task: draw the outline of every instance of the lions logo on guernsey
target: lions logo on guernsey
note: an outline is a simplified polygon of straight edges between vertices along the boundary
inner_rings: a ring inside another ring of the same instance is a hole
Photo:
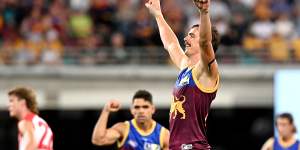
[[[120,150],[161,150],[161,148],[163,144],[163,133],[167,130],[159,124],[154,121],[152,128],[148,131],[150,132],[145,132],[138,128],[135,118],[134,120],[124,122],[126,123],[126,133],[123,139],[117,143]]]
[[[181,98],[176,98],[175,96],[171,105],[170,114],[170,118],[171,116],[174,120],[178,114],[179,113],[183,116],[179,119],[184,119],[186,118],[185,109],[183,107],[183,103],[186,101],[185,98],[186,100],[185,96],[181,96]]]
[[[183,86],[189,84],[189,81],[190,79],[188,75],[186,76],[180,80],[179,86]]]

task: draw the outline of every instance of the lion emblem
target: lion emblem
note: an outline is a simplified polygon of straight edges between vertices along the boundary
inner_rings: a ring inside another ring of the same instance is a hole
[[[173,102],[172,102],[170,111],[171,115],[170,115],[171,117],[174,112],[173,119],[175,119],[179,111],[179,113],[183,115],[182,116],[180,119],[184,119],[186,118],[185,109],[183,107],[183,103],[184,103],[186,99],[185,96],[181,96],[181,97],[177,99],[178,98],[174,97]],[[184,100],[179,100],[182,99]]]
[[[189,84],[189,78],[190,80],[189,76],[185,76],[180,82],[179,85],[182,86],[188,84]]]

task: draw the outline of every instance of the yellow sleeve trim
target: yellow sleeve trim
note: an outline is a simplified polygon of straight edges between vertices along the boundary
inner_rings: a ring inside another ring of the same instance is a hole
[[[211,88],[207,88],[202,85],[198,80],[195,73],[195,69],[193,68],[192,72],[192,76],[194,81],[196,84],[196,85],[199,89],[200,90],[206,93],[212,93],[216,91],[219,87],[219,76],[218,74],[216,84],[215,86]]]
[[[156,122],[154,121],[153,120],[152,126],[148,131],[144,131],[138,127],[138,126],[135,119],[132,119],[132,123],[134,127],[137,131],[137,132],[143,136],[147,136],[151,134],[154,130],[156,126]]]
[[[124,122],[126,127],[125,128],[124,136],[123,137],[121,141],[117,140],[119,141],[117,142],[118,148],[122,147],[124,144],[128,136],[130,127],[129,122],[130,121],[126,121]]]
[[[160,134],[160,143],[161,149],[164,145],[164,138],[166,137],[164,137],[166,130],[164,127],[161,127]]]

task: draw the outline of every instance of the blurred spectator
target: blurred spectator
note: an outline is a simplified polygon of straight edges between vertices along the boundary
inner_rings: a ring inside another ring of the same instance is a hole
[[[110,59],[114,61],[114,63],[116,63],[121,64],[125,62],[128,58],[127,53],[125,49],[125,43],[124,43],[125,41],[123,35],[120,33],[114,33],[111,38],[112,50],[112,59]]]
[[[93,31],[93,23],[91,19],[88,15],[81,11],[75,11],[71,14],[69,22],[72,34],[75,38],[85,38],[89,36]]]
[[[34,9],[33,8],[29,17],[24,19],[21,26],[21,34],[28,40],[37,42],[42,41],[42,34],[44,30],[43,22],[43,18],[42,14],[41,9],[35,8]]]
[[[8,26],[12,26],[16,27],[18,22],[17,23],[19,15],[19,11],[17,3],[17,0],[7,0],[6,3],[5,8],[4,6],[2,14],[3,20],[4,23],[5,21],[5,25]],[[0,3],[4,3],[6,2],[2,2]]]
[[[220,17],[216,19],[214,23],[214,24],[216,27],[221,37],[221,38],[228,32],[229,28],[229,24],[221,17]]]
[[[272,0],[271,7],[273,13],[273,17],[274,15],[275,17],[281,14],[285,14],[290,15],[291,11],[290,11],[292,7],[291,6],[289,2],[287,1],[289,0]]]
[[[254,8],[255,18],[259,20],[271,20],[272,16],[271,4],[271,0],[258,0]]]
[[[231,14],[230,10],[226,3],[224,1],[220,0],[215,0],[211,1],[211,3],[210,14],[212,18],[212,20],[216,19],[221,18],[227,22],[228,21],[229,21]]]
[[[185,33],[184,28],[187,24],[185,24],[186,20],[186,16],[185,12],[184,12],[182,7],[177,1],[171,0],[165,0],[167,1],[163,1],[162,6],[163,4],[163,9],[162,9],[167,22],[169,23],[174,33],[181,39],[180,37],[184,38],[185,35],[183,34]],[[199,19],[198,17],[197,20]]]
[[[270,52],[270,56],[273,61],[281,62],[285,62],[288,61],[289,57],[289,50],[287,41],[279,34],[278,33],[274,33],[270,39],[269,39],[268,43],[268,47]]]
[[[37,60],[36,59],[35,55],[32,50],[31,51],[28,47],[27,49],[27,43],[24,41],[20,40],[17,45],[14,58],[14,63],[18,65],[30,65],[35,64]]]
[[[111,0],[91,0],[91,7],[89,11],[89,13],[93,20],[96,25],[100,24],[104,24],[108,26],[112,26],[115,20],[114,21],[115,7],[110,1]]]
[[[106,52],[98,48],[100,47],[102,43],[102,39],[100,38],[95,34],[92,34],[86,38],[82,39],[81,38],[82,47],[80,47],[80,63],[85,65],[89,65],[98,63],[102,62],[103,63],[107,61],[107,52]]]
[[[279,14],[278,18],[275,23],[275,32],[280,34],[282,36],[287,39],[291,39],[292,37],[296,36],[294,30],[295,32],[295,27],[293,23],[290,19],[288,14],[286,13],[283,13]]]
[[[275,26],[274,28],[274,23],[272,23],[269,19],[266,19],[262,20],[255,20],[250,27],[251,32],[257,37],[262,39],[266,39],[270,38],[273,34],[275,29],[274,30]]]
[[[58,38],[58,34],[55,30],[51,30],[47,32],[46,36],[46,40],[45,45],[44,45],[42,54],[41,58],[41,62],[47,65],[56,65],[61,64],[61,60],[63,51],[63,46],[60,42]]]
[[[2,33],[4,28],[4,21],[2,16],[0,14],[0,33]],[[3,36],[2,38],[2,34],[0,34],[0,41],[1,43]]]
[[[247,50],[251,51],[262,50],[264,48],[264,44],[263,40],[257,38],[250,32],[248,32],[243,39],[243,47]]]
[[[12,41],[8,40],[4,41],[3,40],[2,47],[0,49],[0,65],[8,65],[13,64],[12,59],[13,61],[13,54],[14,48],[12,47],[13,45]]]
[[[65,42],[65,44],[69,44],[67,32],[68,26],[68,13],[69,13],[67,9],[63,0],[54,0],[52,4],[50,5],[49,10],[49,18],[53,28],[59,33],[58,38]]]
[[[298,0],[297,2],[294,9],[295,19],[296,28],[297,36],[300,37],[300,3]]]
[[[230,24],[228,32],[227,31],[226,35],[229,36],[232,41],[232,44],[235,45],[241,45],[241,42],[243,37],[246,32],[248,27],[248,23],[245,17],[240,13],[233,13],[232,20]],[[224,43],[223,41],[224,45],[227,45]]]
[[[241,0],[241,4],[242,3],[247,7],[251,9],[254,8],[255,4],[256,4],[257,0]]]
[[[295,39],[292,41],[292,47],[294,51],[294,54],[296,61],[300,61],[300,38],[299,37]]]
[[[70,6],[72,10],[79,11],[87,11],[90,7],[90,0],[70,0]]]
[[[150,15],[146,9],[146,7],[140,7],[137,11],[137,12],[132,25],[131,26],[131,30],[133,41],[131,41],[131,45],[140,45],[138,46],[153,44],[152,39],[151,41],[153,34],[154,36],[154,31],[153,24],[154,24],[151,18],[150,19]]]
[[[137,11],[133,4],[132,0],[118,0],[116,6],[117,8],[115,16],[116,28],[117,30],[122,32],[126,37],[130,36],[130,30],[128,30],[130,27],[132,21],[133,21],[135,14],[136,10]]]

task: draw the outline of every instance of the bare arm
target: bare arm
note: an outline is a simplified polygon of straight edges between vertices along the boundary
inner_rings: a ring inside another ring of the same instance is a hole
[[[96,145],[109,145],[114,143],[119,139],[123,136],[122,127],[124,130],[125,126],[125,123],[118,123],[116,124],[112,127],[108,129],[107,128],[107,124],[109,115],[111,111],[118,111],[119,107],[119,103],[111,101],[107,103],[102,112],[97,122],[93,131],[92,139],[92,143]]]
[[[28,121],[24,120],[23,120],[19,122],[18,126],[21,133],[23,135],[25,147],[25,150],[36,150],[37,148],[37,144],[34,137],[34,128],[32,123]]]
[[[169,150],[169,139],[170,135],[169,130],[165,129],[163,130],[165,130],[163,136],[163,145],[162,149],[165,150]]]
[[[165,49],[168,51],[171,58],[174,63],[178,68],[182,69],[187,66],[186,65],[187,57],[184,53],[175,34],[165,20],[162,14],[160,4],[160,0],[150,0],[145,4],[146,6],[154,17],[158,25],[160,36],[163,43]]]
[[[199,42],[201,58],[200,59],[196,65],[195,70],[195,75],[203,87],[203,90],[206,90],[206,92],[214,92],[218,87],[219,79],[219,75],[218,66],[215,60],[215,56],[212,44],[212,38],[211,23],[209,15],[209,12],[210,0],[193,0],[194,4],[198,7],[200,13],[200,17],[199,38],[200,38]],[[210,65],[208,64],[212,61],[213,61]]]
[[[273,148],[274,138],[269,138],[263,145],[261,149],[262,150],[273,150]]]
[[[212,44],[212,39],[211,22],[209,12],[210,0],[194,0],[194,4],[198,7],[200,14],[200,25],[199,29],[200,37],[199,43],[201,52],[201,55],[200,64],[204,65],[200,68],[206,69],[203,71],[211,71],[209,70],[207,64],[215,58],[215,56]],[[211,66],[214,67],[214,65]]]

